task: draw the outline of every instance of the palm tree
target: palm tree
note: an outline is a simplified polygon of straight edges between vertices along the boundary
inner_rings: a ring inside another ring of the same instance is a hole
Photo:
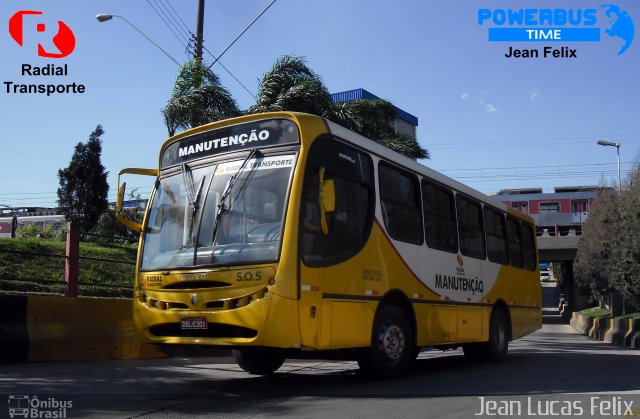
[[[291,111],[304,112],[326,117],[332,117],[332,100],[329,92],[318,75],[308,68],[300,57],[287,55],[278,59],[271,69],[263,77],[260,83],[255,106],[250,109],[248,113],[254,113],[274,111]]]
[[[395,109],[391,102],[381,99],[361,99],[350,101],[333,103],[335,122],[340,124],[372,140],[410,158],[417,159],[429,158],[429,152],[420,146],[416,139],[408,135],[396,132],[392,126],[395,116]]]
[[[320,77],[306,66],[303,58],[290,55],[286,55],[277,60],[272,69],[265,74],[260,83],[256,104],[247,113],[255,113],[273,111],[289,111],[306,112],[327,118],[408,157],[416,159],[429,157],[428,151],[422,148],[415,139],[407,135],[396,133],[391,124],[395,117],[395,110],[390,102],[380,99],[362,99],[348,102],[334,103],[328,90],[324,85]]]
[[[241,115],[240,111],[230,92],[221,85],[218,76],[199,60],[193,60],[186,63],[182,68],[176,79],[172,95],[162,112],[168,130],[169,136],[173,136],[178,130],[186,129],[215,121]]]

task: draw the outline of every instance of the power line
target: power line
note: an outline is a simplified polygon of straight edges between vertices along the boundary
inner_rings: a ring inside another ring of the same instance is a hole
[[[190,35],[191,36],[193,35],[188,26],[181,17],[179,13],[177,13],[175,9],[172,7],[171,3],[167,0],[165,0],[167,4],[174,14],[179,19],[182,24],[182,25]]]
[[[179,37],[177,33],[176,33],[168,22],[164,19],[162,15],[150,1],[151,0],[145,0],[148,4],[156,13],[165,24],[170,31],[178,41],[181,44],[186,48],[187,48],[187,44],[185,44],[184,40]]]
[[[217,57],[207,48],[203,45],[203,49],[212,56],[225,71],[239,84],[243,87],[245,91],[246,91],[255,99],[257,98],[256,97],[239,79],[219,61]]]
[[[572,144],[590,142],[597,138],[609,138],[632,137],[639,137],[637,138],[628,138],[624,141],[640,141],[640,133],[634,133],[630,134],[608,134],[587,136],[565,137],[538,138],[528,139],[521,138],[519,139],[483,139],[455,142],[450,142],[432,143],[428,145],[430,149],[465,148],[473,146],[502,145],[500,146],[511,145],[524,146],[539,145],[539,143],[544,143],[553,142],[555,144]],[[581,141],[572,141],[574,140],[583,140]],[[564,141],[560,143],[557,141]]]
[[[168,8],[166,4],[168,1],[158,0],[154,0],[157,5],[159,1],[160,6],[164,9],[171,20],[175,23],[174,27],[176,28],[189,39],[192,35],[191,31],[187,28],[186,24],[181,25],[176,16],[177,14],[173,8],[169,9],[170,3]]]
[[[226,53],[253,24],[278,0],[272,0],[270,4],[245,28],[229,45],[218,57],[208,68],[210,69],[214,64],[216,64],[222,56]]]

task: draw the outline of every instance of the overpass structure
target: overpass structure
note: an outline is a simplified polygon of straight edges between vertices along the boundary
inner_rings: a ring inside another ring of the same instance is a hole
[[[575,258],[579,241],[581,237],[577,235],[557,236],[543,236],[545,235],[537,237],[538,242],[539,258],[540,261],[549,262],[572,262]]]

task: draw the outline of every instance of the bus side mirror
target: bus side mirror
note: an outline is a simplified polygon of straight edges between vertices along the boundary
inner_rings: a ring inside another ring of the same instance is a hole
[[[131,168],[129,169],[122,169],[118,174],[118,190],[115,208],[115,215],[117,220],[127,228],[138,233],[142,232],[142,224],[129,220],[123,216],[122,211],[126,187],[126,182],[123,182],[120,186],[120,176],[124,174],[131,174],[151,176],[158,176],[158,169],[139,169]]]
[[[321,214],[321,226],[324,234],[328,234],[329,230],[326,215],[325,213],[334,212],[336,204],[335,199],[335,184],[333,179],[325,179],[325,168],[321,166],[319,173],[320,188],[319,189],[320,193],[319,200]]]

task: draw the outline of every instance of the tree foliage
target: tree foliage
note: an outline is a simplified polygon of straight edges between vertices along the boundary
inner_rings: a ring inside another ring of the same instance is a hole
[[[69,167],[58,170],[59,186],[57,191],[58,205],[67,220],[79,223],[84,232],[90,230],[103,212],[108,206],[107,196],[109,187],[107,181],[107,173],[101,162],[101,153],[102,149],[100,136],[105,132],[99,124],[90,135],[89,140],[85,143],[79,142],[76,146]]]
[[[395,110],[390,102],[380,99],[375,100],[365,99],[338,103],[334,103],[329,92],[318,75],[308,68],[301,57],[287,55],[278,59],[274,65],[263,77],[260,83],[256,104],[250,109],[249,113],[276,111],[293,111],[310,113],[327,118],[391,149],[414,159],[429,157],[427,150],[423,149],[415,139],[407,135],[396,133],[392,125],[395,118]]]
[[[171,97],[162,112],[169,136],[173,136],[177,131],[240,115],[240,111],[230,92],[220,84],[218,76],[200,60],[193,60],[186,63],[181,69],[177,77]]]
[[[616,290],[623,295],[627,308],[640,308],[640,234],[640,167],[637,163],[635,168],[626,180],[626,185],[621,194],[614,190],[607,190],[600,193],[593,203],[578,250],[574,266],[575,279],[578,285],[589,291],[594,298],[605,301],[609,291]]]

